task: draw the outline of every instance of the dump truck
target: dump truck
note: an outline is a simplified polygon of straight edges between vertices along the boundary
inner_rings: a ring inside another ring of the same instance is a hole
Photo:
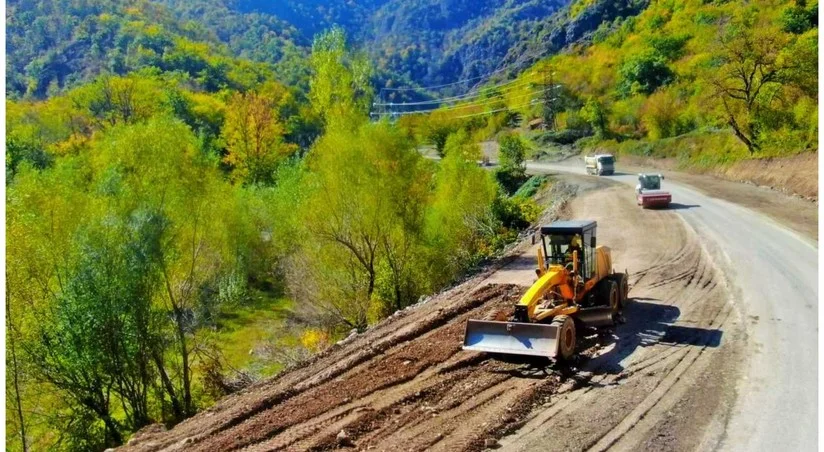
[[[507,321],[468,320],[465,331],[463,349],[503,355],[516,355],[545,357],[558,361],[567,360],[575,356],[577,338],[587,329],[612,328],[622,317],[623,308],[628,300],[628,273],[614,272],[610,248],[596,244],[597,222],[592,220],[570,221],[559,221],[541,227],[536,237],[540,243],[537,249],[537,280],[518,301]]]
[[[587,174],[598,175],[614,175],[614,156],[610,154],[596,154],[598,155],[584,157]]]
[[[657,208],[668,207],[671,201],[671,194],[661,189],[661,182],[665,177],[660,174],[652,174],[640,173],[638,176],[638,183],[636,186],[636,192],[637,204],[643,208]]]

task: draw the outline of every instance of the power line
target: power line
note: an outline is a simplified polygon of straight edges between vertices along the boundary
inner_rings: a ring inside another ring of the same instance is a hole
[[[507,92],[518,87],[534,83],[536,81],[528,80],[520,80],[516,79],[511,81],[489,87],[482,88],[473,92],[466,93],[462,95],[453,96],[425,101],[409,102],[379,102],[373,103],[373,106],[395,106],[418,105],[440,104],[441,103],[454,102],[459,100],[470,99],[482,96],[485,91],[496,91],[505,87],[503,92]],[[517,83],[517,85],[509,86]]]
[[[480,106],[502,101],[524,98],[529,96],[543,94],[555,88],[557,86],[550,86],[541,90],[531,91],[527,93],[511,97],[507,99],[501,94],[495,96],[495,97],[478,101],[458,105],[454,105],[446,107],[440,107],[422,110],[417,110],[410,112],[396,112],[399,113],[407,113],[411,114],[418,113],[422,113],[438,111],[451,111]]]
[[[499,96],[492,99],[487,99],[481,102],[475,102],[461,105],[457,105],[443,108],[437,108],[404,112],[394,111],[386,113],[372,113],[371,116],[403,116],[415,114],[419,114],[437,112],[446,112],[481,106],[501,101],[507,100],[503,96]],[[542,90],[534,91],[524,94],[512,97],[509,100],[517,99],[542,94],[551,90],[555,87],[551,86]],[[544,101],[555,100],[554,98],[550,99],[545,97]]]
[[[475,116],[486,115],[508,110],[517,109],[529,106],[538,104],[544,102],[541,100],[534,100],[532,102],[513,107],[507,107],[490,111],[471,114],[456,117],[453,119],[462,119],[471,117]]]
[[[438,85],[434,85],[423,87],[386,88],[381,88],[381,92],[386,91],[427,91],[440,88],[466,83],[471,81],[489,77],[493,75],[504,71],[516,65],[518,63],[514,63],[483,75],[454,82]]]

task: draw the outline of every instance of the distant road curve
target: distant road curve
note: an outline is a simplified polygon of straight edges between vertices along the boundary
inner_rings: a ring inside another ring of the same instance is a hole
[[[665,189],[672,193],[672,206],[688,225],[697,232],[730,281],[747,335],[746,354],[749,361],[743,365],[741,380],[736,384],[737,397],[720,449],[740,451],[786,450],[799,451],[817,451],[817,412],[818,390],[817,371],[818,271],[817,244],[784,227],[766,216],[735,204],[703,194],[685,185],[665,181]],[[574,160],[561,163],[527,162],[527,171],[543,173],[563,172],[586,175],[583,164]],[[615,176],[601,176],[635,187],[637,175],[617,172]]]

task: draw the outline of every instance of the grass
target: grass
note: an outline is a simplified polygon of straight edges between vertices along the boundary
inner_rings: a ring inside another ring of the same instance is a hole
[[[513,197],[530,198],[534,197],[547,181],[547,177],[543,175],[533,175],[523,183],[519,189],[513,194]]]
[[[276,374],[283,366],[279,363],[261,359],[252,351],[260,345],[272,340],[273,332],[277,331],[284,322],[292,307],[292,301],[284,297],[258,292],[253,295],[251,301],[243,305],[233,307],[230,311],[221,313],[218,323],[218,330],[213,336],[225,359],[225,363],[235,369],[249,371],[261,377],[266,377]]]

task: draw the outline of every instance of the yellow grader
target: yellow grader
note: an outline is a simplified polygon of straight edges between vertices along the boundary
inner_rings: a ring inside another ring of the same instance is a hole
[[[596,244],[596,222],[589,220],[573,221],[560,221],[541,227],[539,233],[537,280],[515,306],[509,321],[469,320],[466,327],[463,349],[497,354],[537,356],[560,360],[568,360],[575,355],[577,337],[587,328],[599,329],[612,326],[620,319],[628,294],[628,273],[617,273],[613,270],[610,249]]]

